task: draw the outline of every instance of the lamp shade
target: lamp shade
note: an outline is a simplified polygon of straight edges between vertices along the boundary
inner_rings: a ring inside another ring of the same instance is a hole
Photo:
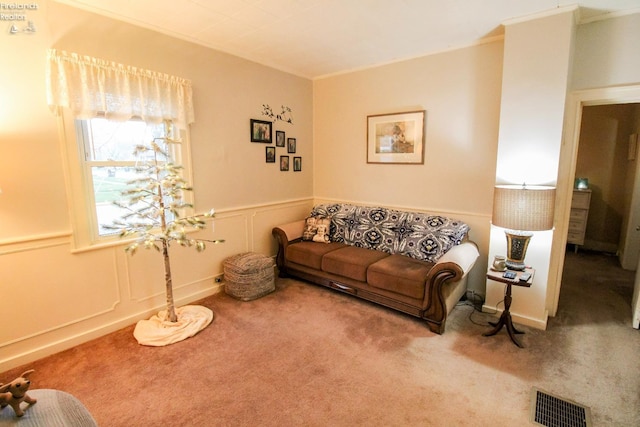
[[[497,185],[494,191],[494,200],[492,221],[493,225],[513,230],[532,231],[552,230],[554,219],[555,187],[545,186]]]

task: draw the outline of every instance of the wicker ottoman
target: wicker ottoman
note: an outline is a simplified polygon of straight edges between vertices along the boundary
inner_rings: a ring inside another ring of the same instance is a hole
[[[223,264],[224,270],[225,292],[230,295],[243,301],[249,301],[263,296],[275,290],[274,269],[274,263],[272,258],[259,254],[251,252],[247,252],[232,256],[226,259]]]

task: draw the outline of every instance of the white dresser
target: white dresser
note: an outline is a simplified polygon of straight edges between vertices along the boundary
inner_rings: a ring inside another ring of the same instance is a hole
[[[585,234],[589,211],[591,195],[591,190],[587,189],[584,190],[574,189],[571,206],[570,217],[568,232],[567,243],[576,245],[575,249],[577,252],[577,245],[584,245]]]

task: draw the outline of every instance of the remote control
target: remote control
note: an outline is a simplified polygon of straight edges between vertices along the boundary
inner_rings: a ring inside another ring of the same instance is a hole
[[[511,279],[515,279],[517,274],[515,273],[517,272],[510,271],[506,271],[503,275],[504,278]]]
[[[531,277],[531,273],[527,272],[525,272],[520,275],[519,280],[524,282],[528,281]]]

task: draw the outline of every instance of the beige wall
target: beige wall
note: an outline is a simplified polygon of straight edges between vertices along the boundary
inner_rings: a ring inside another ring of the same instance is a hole
[[[556,185],[563,126],[563,117],[569,81],[575,30],[574,8],[564,8],[552,12],[509,22],[505,28],[505,53],[500,121],[500,130],[496,176],[496,184]],[[513,289],[513,304],[511,309],[515,321],[542,329],[546,328],[548,313],[546,301],[549,288],[550,252],[554,231],[541,231],[535,233],[527,250],[525,262],[535,269],[532,286],[528,288],[520,287]],[[500,305],[504,298],[504,285],[494,281],[487,281],[485,307],[492,311],[501,309]],[[491,255],[505,254],[507,250],[504,229],[492,227],[490,250]]]
[[[471,227],[471,238],[477,242],[485,255],[476,271],[483,272],[485,264],[495,171],[502,60],[502,40],[490,43],[375,68],[317,80],[314,84],[314,194],[317,199],[342,200],[414,209],[451,216],[468,222]],[[367,115],[426,110],[426,131],[423,165],[368,164],[366,159]],[[470,287],[484,294],[484,282],[481,275],[471,280]]]
[[[638,41],[640,37],[640,13],[627,15],[583,24],[578,26],[576,33],[576,44],[572,78],[572,90],[579,90],[636,83],[640,82],[640,55],[638,55]]]
[[[4,82],[0,102],[0,286],[0,310],[4,318],[15,320],[10,327],[0,328],[0,371],[130,324],[164,306],[164,280],[161,260],[153,253],[144,251],[130,258],[119,246],[71,254],[71,229],[57,121],[46,106],[45,77],[46,49],[54,48],[76,52],[191,79],[193,84],[196,122],[191,128],[192,156],[196,209],[200,213],[214,207],[218,213],[215,225],[202,232],[202,238],[225,238],[227,243],[210,247],[203,253],[174,249],[172,259],[176,299],[181,305],[218,291],[213,278],[222,272],[222,259],[246,249],[273,255],[276,249],[270,231],[274,224],[303,217],[312,204],[313,149],[312,144],[312,81],[167,36],[49,1],[39,1],[39,10],[28,13],[37,28],[35,35],[0,33],[0,81]],[[265,144],[250,143],[249,118],[263,119],[262,104],[292,107],[294,125],[276,123],[274,127],[297,139],[297,155],[303,156],[303,172],[280,172],[277,164],[265,164]]]
[[[381,202],[396,205],[451,211],[471,212],[489,214],[491,210],[492,175],[495,169],[495,160],[501,79],[502,41],[491,43],[314,81],[314,193],[316,197],[345,199],[360,202]],[[367,116],[426,109],[426,128],[423,165],[366,164]]]

